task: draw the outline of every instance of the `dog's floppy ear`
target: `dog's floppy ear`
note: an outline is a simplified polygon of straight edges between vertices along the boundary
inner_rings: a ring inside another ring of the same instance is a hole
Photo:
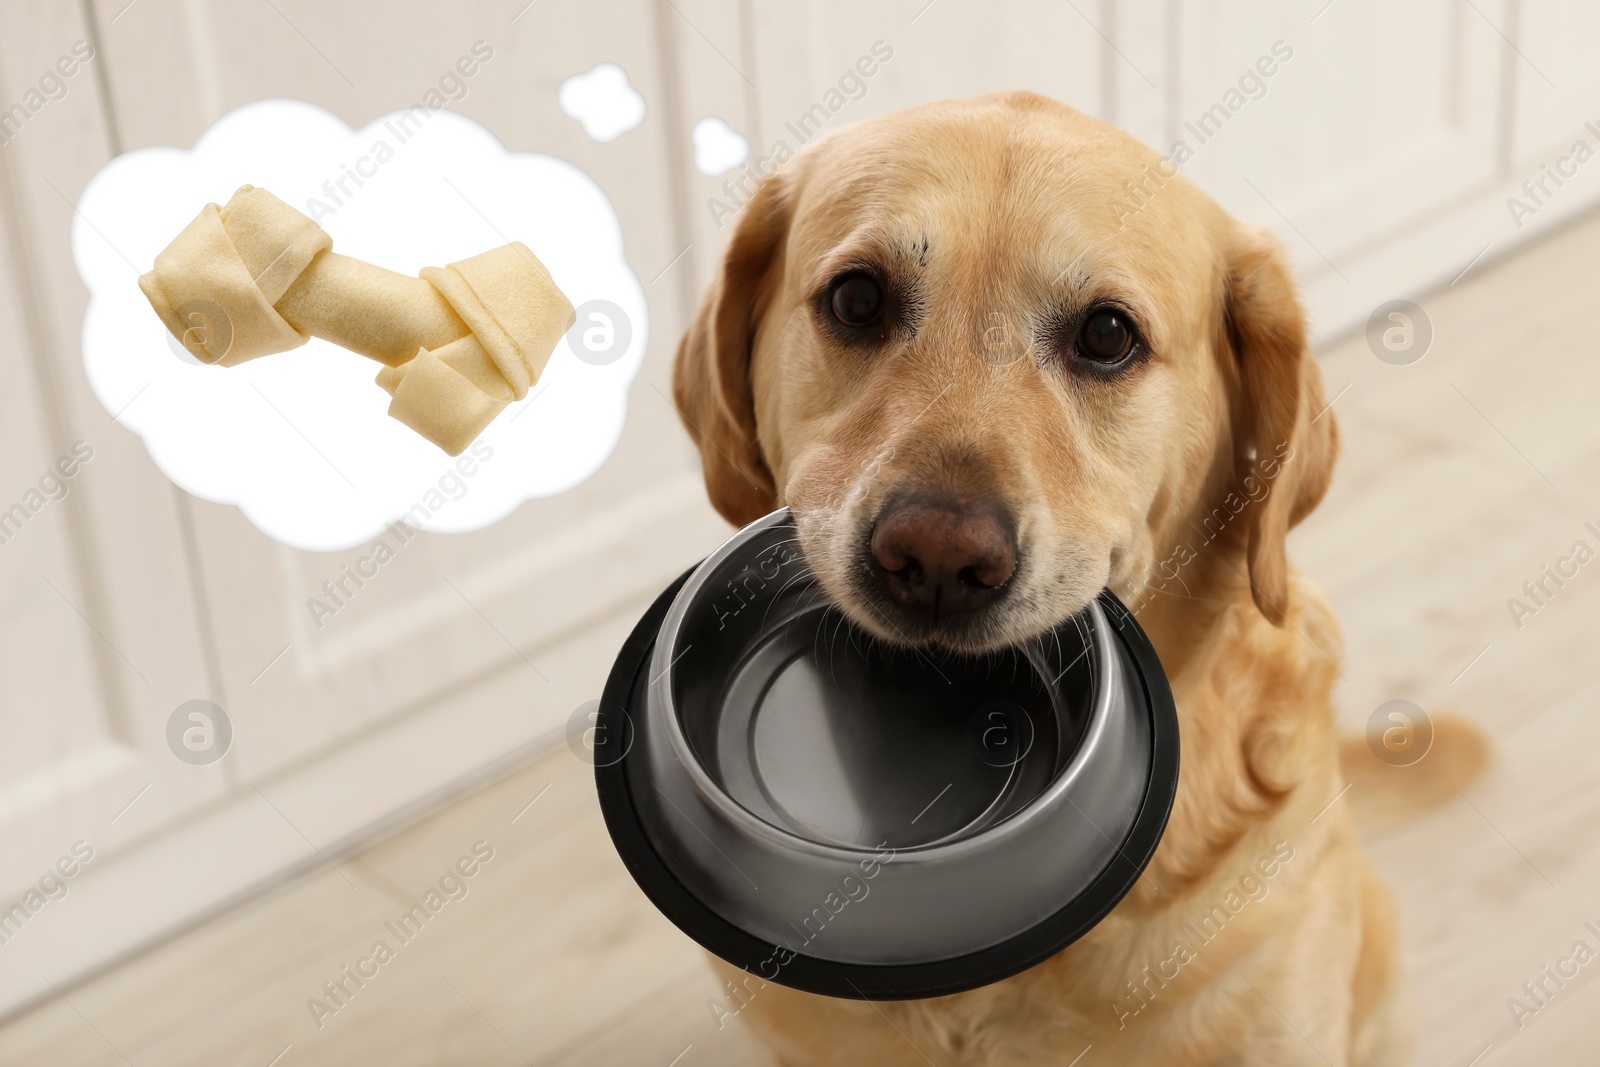
[[[1248,519],[1248,571],[1255,603],[1270,622],[1281,627],[1287,617],[1288,573],[1285,542],[1287,532],[1319,503],[1328,486],[1338,445],[1333,413],[1326,409],[1320,369],[1308,348],[1304,317],[1280,249],[1265,231],[1243,226],[1236,229],[1227,278],[1227,326],[1239,369],[1239,402],[1234,417],[1238,479],[1253,502],[1245,509]],[[1263,484],[1267,495],[1257,498]]]
[[[765,180],[738,216],[716,275],[678,349],[673,384],[678,410],[699,448],[708,495],[721,516],[740,527],[776,508],[775,481],[758,443],[750,371],[753,341],[757,323],[772,293],[767,279],[779,256],[788,230],[789,200],[786,184],[779,175]]]

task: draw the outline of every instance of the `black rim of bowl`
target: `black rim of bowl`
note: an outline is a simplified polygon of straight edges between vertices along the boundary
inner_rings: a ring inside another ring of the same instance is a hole
[[[677,579],[654,601],[626,640],[608,678],[595,720],[598,736],[623,738],[624,755],[616,760],[595,760],[596,785],[606,827],[629,873],[658,910],[699,945],[724,960],[780,984],[811,993],[850,999],[889,1000],[921,999],[958,993],[1006,979],[1050,958],[1091,930],[1122,900],[1145,870],[1164,832],[1176,792],[1179,768],[1179,731],[1173,698],[1154,648],[1123,604],[1107,589],[1098,596],[1107,619],[1137,667],[1139,688],[1151,717],[1151,769],[1142,805],[1115,858],[1082,892],[1032,928],[969,955],[925,963],[880,965],[836,962],[795,953],[772,977],[757,969],[780,948],[742,930],[707,907],[678,881],[646,836],[634,808],[625,768],[632,739],[630,715],[644,714],[631,706],[639,675],[647,669],[661,623],[693,567]]]

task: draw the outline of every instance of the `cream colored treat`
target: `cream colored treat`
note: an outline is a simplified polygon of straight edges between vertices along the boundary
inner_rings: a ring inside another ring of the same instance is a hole
[[[385,364],[376,380],[392,397],[388,413],[454,456],[464,450],[507,405],[525,396],[542,371],[558,340],[574,321],[574,308],[530,250],[518,241],[413,278],[332,252],[332,239],[314,221],[265,190],[245,185],[222,208],[210,203],[156,258],[153,270],[139,279],[140,288],[169,330],[201,361],[227,367],[297,347],[314,335]]]

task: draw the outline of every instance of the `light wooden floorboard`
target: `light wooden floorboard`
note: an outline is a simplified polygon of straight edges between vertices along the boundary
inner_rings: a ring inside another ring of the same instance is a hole
[[[0,1062],[12,1064],[173,1064],[266,1064],[290,1045],[280,1064],[600,1064],[667,1063],[690,1043],[697,1063],[761,1063],[759,1053],[735,1030],[718,1033],[705,1002],[717,989],[700,951],[652,910],[611,850],[593,795],[591,770],[564,748],[355,857],[336,861],[49,1004],[0,1031]],[[480,840],[493,848],[493,857],[404,945],[384,923],[393,923]],[[380,939],[395,947],[394,957],[317,1027],[307,1002]]]
[[[1600,721],[1593,619],[1600,618],[1600,562],[1584,568],[1518,630],[1505,601],[1580,538],[1600,546],[1582,523],[1600,519],[1600,368],[1589,302],[1600,272],[1600,219],[1594,219],[1423,301],[1437,333],[1423,361],[1401,369],[1377,362],[1359,336],[1325,354],[1325,373],[1342,431],[1345,455],[1326,503],[1293,538],[1293,556],[1330,594],[1346,629],[1341,703],[1345,726],[1358,732],[1379,702],[1398,696],[1472,716],[1495,737],[1495,765],[1457,799],[1419,820],[1369,833],[1369,848],[1401,906],[1424,1064],[1506,1064],[1592,1063],[1600,961],[1590,964],[1518,1030],[1505,1003],[1581,938],[1600,948],[1583,923],[1600,920]],[[368,850],[290,883],[77,989],[0,1029],[0,1063],[24,1065],[260,1065],[432,1064],[645,1065],[766,1065],[767,1059],[736,1026],[719,1032],[706,1005],[718,988],[698,949],[659,916],[632,884],[605,836],[587,768],[564,747]],[[306,1001],[387,932],[384,927],[482,839],[495,851],[467,887],[318,1029]]]

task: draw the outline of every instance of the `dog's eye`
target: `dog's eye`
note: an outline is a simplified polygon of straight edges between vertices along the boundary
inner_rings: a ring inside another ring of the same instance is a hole
[[[830,296],[830,307],[833,315],[840,324],[849,327],[862,327],[869,326],[876,322],[882,312],[884,301],[882,289],[874,278],[864,273],[852,273],[841,278],[834,283]]]
[[[1078,347],[1079,354],[1098,363],[1113,364],[1120,362],[1128,356],[1135,344],[1135,336],[1131,323],[1122,313],[1111,309],[1103,309],[1089,315],[1081,328]]]

